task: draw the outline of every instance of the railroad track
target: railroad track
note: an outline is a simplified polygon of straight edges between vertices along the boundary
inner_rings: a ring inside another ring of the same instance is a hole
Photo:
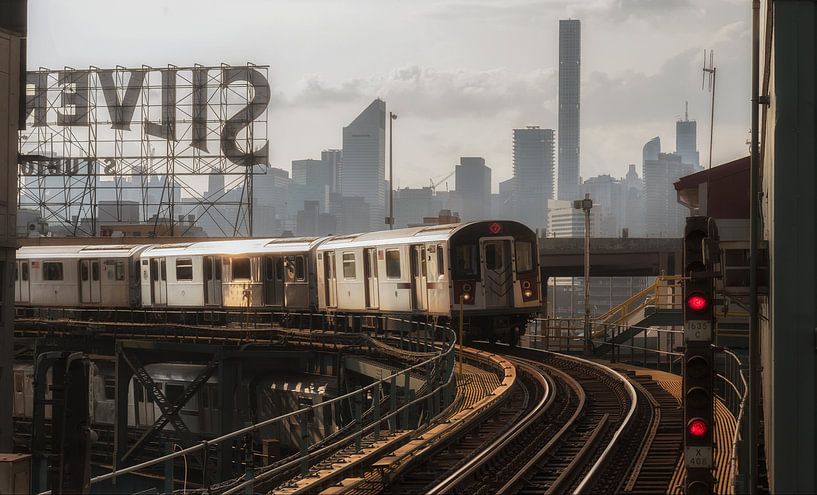
[[[585,395],[585,405],[564,435],[557,435],[504,485],[483,487],[479,485],[467,487],[457,486],[438,493],[465,492],[535,493],[588,492],[607,493],[666,493],[678,460],[682,441],[682,412],[676,399],[647,374],[628,371],[621,373],[594,363],[566,356],[523,349],[508,349],[504,355],[512,355],[514,361],[521,359],[528,363],[535,362],[556,378],[568,383],[572,380],[579,383]],[[476,478],[486,479],[486,472]],[[502,352],[494,347],[489,347],[494,352]]]

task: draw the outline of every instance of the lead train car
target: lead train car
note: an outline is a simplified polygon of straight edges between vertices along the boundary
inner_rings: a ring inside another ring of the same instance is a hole
[[[454,320],[461,303],[470,339],[506,337],[513,344],[523,332],[527,320],[542,307],[535,232],[522,224],[511,221],[481,221],[477,222],[374,232],[329,238],[317,247],[318,294],[319,309],[337,315],[382,313],[408,314]]]

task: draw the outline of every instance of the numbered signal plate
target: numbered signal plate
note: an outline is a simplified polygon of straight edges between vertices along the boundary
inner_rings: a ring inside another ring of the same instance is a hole
[[[686,342],[708,341],[712,341],[712,322],[708,320],[687,320],[684,324],[684,338]]]
[[[685,466],[688,468],[703,468],[712,469],[712,447],[688,447],[685,448]]]

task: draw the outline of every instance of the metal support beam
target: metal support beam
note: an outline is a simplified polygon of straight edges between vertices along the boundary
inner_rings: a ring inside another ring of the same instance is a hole
[[[125,454],[122,460],[125,461],[141,452],[145,445],[170,422],[180,435],[185,448],[196,442],[193,434],[181,418],[179,413],[183,407],[212,375],[218,364],[218,360],[214,358],[197,376],[193,381],[186,386],[182,394],[174,402],[169,401],[135,356],[129,356],[125,351],[121,355],[125,362],[132,370],[136,378],[152,401],[158,405],[162,414],[149,429],[145,431],[132,447]]]

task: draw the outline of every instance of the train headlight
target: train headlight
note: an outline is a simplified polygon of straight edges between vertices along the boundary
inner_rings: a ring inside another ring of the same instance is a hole
[[[523,292],[523,296],[526,298],[530,298],[533,296],[533,292],[529,289],[528,289]]]
[[[464,293],[462,296],[463,300],[465,301],[469,301],[471,297],[472,296],[468,293]]]

